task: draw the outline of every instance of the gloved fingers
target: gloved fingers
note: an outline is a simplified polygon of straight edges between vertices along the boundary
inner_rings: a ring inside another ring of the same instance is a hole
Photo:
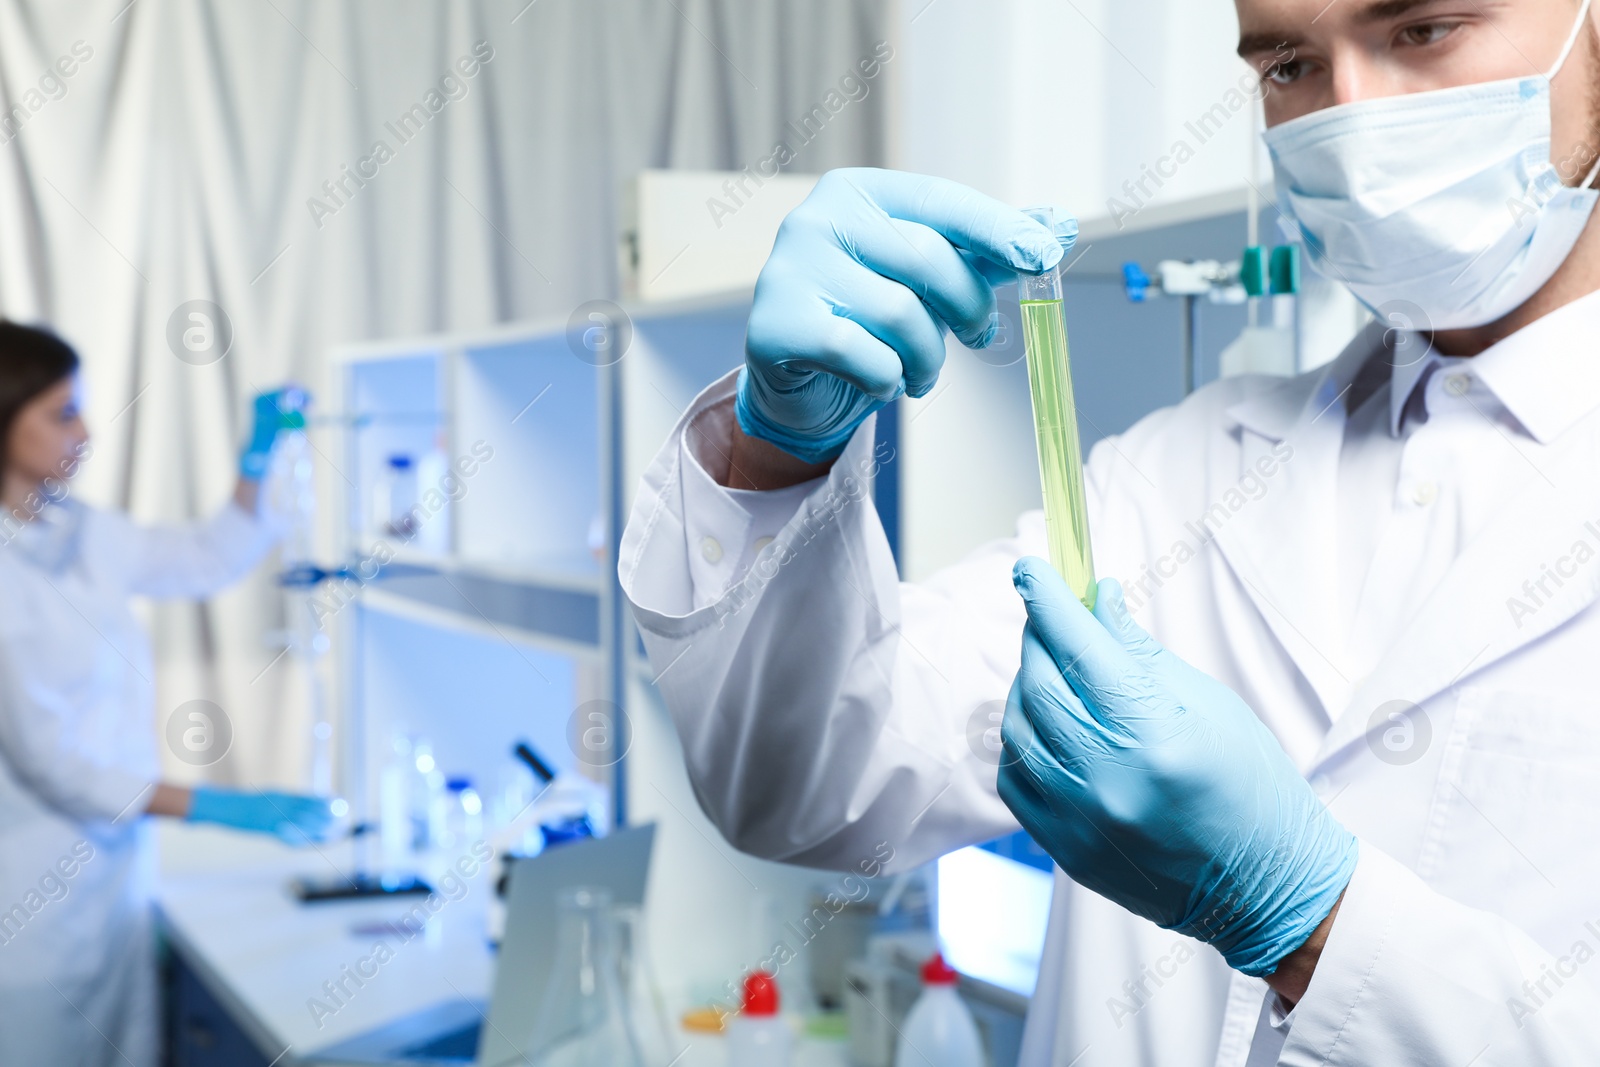
[[[957,250],[964,261],[982,277],[991,290],[1004,285],[1015,283],[1019,273],[1004,265],[995,263],[987,258],[966,250]]]
[[[927,395],[936,383],[946,355],[944,332],[928,307],[911,288],[887,277],[871,273],[861,279],[848,296],[838,302],[835,314],[858,324],[892,350],[900,366],[898,386],[902,385],[906,395],[917,398]]]
[[[999,765],[999,776],[1024,783],[1027,791],[1037,793],[1039,782],[1046,780],[1054,782],[1065,772],[1055,753],[1041,736],[1028,709],[1029,703],[1036,703],[1036,695],[1024,671],[1019,671],[1009,691],[1001,726],[1001,757]],[[1052,720],[1050,724],[1053,731],[1057,725]]]
[[[976,253],[962,250],[962,255],[984,278],[992,288],[1017,282],[1019,272],[1004,264],[997,263]],[[1062,250],[1064,260],[1071,252],[1077,241],[1077,220],[1059,211],[1057,215],[1057,241]],[[1063,270],[1071,268],[1069,263]]]
[[[319,798],[303,798],[304,808],[296,814],[296,825],[304,834],[314,842],[325,842],[329,838],[334,825],[334,819],[328,802]]]
[[[1083,735],[1097,733],[1100,728],[1092,713],[1067,683],[1049,650],[1045,648],[1030,622],[1024,628],[1020,666],[1007,702],[1006,716],[1002,725],[1002,742],[1010,735],[1015,757],[1026,759],[1036,750],[1074,754],[1083,747]]]
[[[950,243],[1016,271],[1035,273],[1052,268],[1061,258],[1062,248],[1051,231],[1018,210],[960,184],[936,177],[862,168],[829,172],[821,181],[848,184],[893,218],[920,223],[941,233]]]
[[[1071,858],[1066,835],[1058,833],[1053,817],[1064,807],[1050,796],[1048,783],[1054,777],[1046,765],[1019,761],[1004,763],[998,768],[996,784],[999,797],[1016,818],[1024,830],[1064,869],[1068,869]]]
[[[292,822],[279,824],[275,834],[287,844],[298,846],[322,844],[329,840],[330,835],[326,827],[314,822]]]
[[[1104,579],[1099,582],[1094,616],[1115,636],[1134,659],[1148,665],[1148,675],[1162,678],[1169,684],[1191,684],[1203,687],[1225,689],[1220,682],[1183,660],[1160,643],[1135,621],[1126,607],[1120,583],[1113,579]],[[1170,720],[1170,703],[1151,693],[1151,699],[1127,702],[1123,716],[1125,721],[1138,717],[1154,720]],[[1189,722],[1185,729],[1199,729],[1198,722]],[[1261,730],[1271,736],[1263,724]]]
[[[1020,669],[1009,689],[1001,724],[1001,757],[999,765],[1002,773],[1007,769],[1031,760],[1038,762],[1048,758],[1048,754],[1036,753],[1038,737],[1031,720],[1024,709],[1024,674]]]
[[[919,223],[887,218],[884,225],[867,225],[855,234],[850,251],[865,268],[905,286],[935,315],[951,329],[962,343],[971,347],[981,346],[989,336],[995,304],[993,288],[980,272],[939,232]]]
[[[1137,665],[1116,636],[1085,608],[1052,565],[1037,557],[1024,557],[1014,565],[1013,581],[1026,606],[1032,629],[1074,691],[1103,719],[1102,695],[1122,692]]]
[[[900,396],[903,386],[904,367],[897,351],[877,337],[862,324],[839,313],[814,297],[797,304],[790,300],[762,298],[758,287],[758,297],[753,306],[747,329],[746,352],[749,364],[760,371],[753,384],[766,380],[779,383],[814,372],[828,373],[850,384],[872,399],[886,403]],[[862,271],[862,282],[871,275]]]
[[[329,803],[319,798],[277,793],[262,793],[261,797],[271,808],[275,822],[274,832],[281,839],[291,844],[318,843],[326,840],[333,824],[333,816]]]
[[[1118,580],[1107,578],[1099,581],[1094,615],[1109,632],[1115,636],[1129,653],[1138,658],[1154,658],[1166,649],[1135,621],[1126,606],[1123,590]]]
[[[1029,720],[1035,742],[1049,750],[1055,759],[1065,761],[1104,755],[1112,744],[1124,741],[1127,735],[1119,723],[1104,714],[1097,702],[1085,699],[1061,670],[1053,650],[1041,639],[1031,620],[1024,628],[1021,663],[1017,679],[1019,687],[1019,709]]]
[[[309,403],[309,394],[304,388],[293,382],[286,382],[278,388],[258,393],[254,399],[256,411],[284,413],[301,410]]]

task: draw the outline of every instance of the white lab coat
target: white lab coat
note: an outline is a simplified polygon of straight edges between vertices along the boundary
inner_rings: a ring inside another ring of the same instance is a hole
[[[1144,922],[1057,873],[1050,925],[1021,1059],[1026,1066],[1259,1067],[1263,1064],[1442,1067],[1600,1063],[1600,610],[1600,564],[1593,553],[1530,618],[1510,612],[1506,601],[1584,542],[1600,550],[1600,411],[1581,417],[1539,463],[1542,472],[1463,553],[1369,677],[1346,679],[1336,656],[1335,499],[1345,391],[1380,336],[1370,330],[1330,366],[1288,381],[1255,377],[1220,381],[1093,448],[1086,468],[1096,568],[1130,586],[1155,567],[1135,617],[1180,656],[1235,688],[1269,725],[1338,818],[1361,838],[1360,860],[1309,991],[1286,1021],[1262,982],[1231,973],[1215,952]],[[1019,555],[1047,555],[1040,515],[1023,515],[1015,539],[988,545],[922,584],[901,584],[870,499],[852,485],[871,469],[872,427],[861,429],[826,479],[794,491],[799,508],[774,520],[756,494],[729,494],[713,486],[682,430],[692,420],[725,442],[732,374],[700,395],[644,476],[622,543],[618,571],[681,738],[701,806],[737,848],[781,861],[845,869],[890,844],[898,869],[1017,829],[995,790],[995,766],[977,755],[968,734],[1005,696],[1019,662],[1024,611],[1008,577]],[[1372,713],[1391,699],[1415,702],[1425,714],[1403,758],[1395,757]],[[1271,469],[1261,495],[1239,488],[1250,469]]]
[[[0,528],[0,910],[0,1067],[112,1065],[151,1067],[156,1063],[157,993],[148,899],[151,856],[141,813],[160,774],[154,706],[154,668],[149,641],[130,610],[129,597],[196,598],[207,596],[244,575],[275,541],[274,525],[230,505],[205,524],[163,528],[138,526],[124,516],[70,502],[48,509],[38,521],[12,533]]]

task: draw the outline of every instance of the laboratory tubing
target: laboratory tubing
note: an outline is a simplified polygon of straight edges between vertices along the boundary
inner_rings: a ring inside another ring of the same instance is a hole
[[[1037,275],[1020,274],[1018,282],[1021,319],[1034,415],[1050,560],[1085,606],[1093,610],[1096,589],[1083,476],[1083,469],[1064,318],[1061,265]],[[1052,208],[1035,208],[1025,212],[1061,236],[1076,235],[1076,225],[1065,219],[1058,227]]]

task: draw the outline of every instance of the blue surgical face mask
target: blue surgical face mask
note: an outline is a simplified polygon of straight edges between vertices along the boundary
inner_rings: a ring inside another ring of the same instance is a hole
[[[1424,329],[1470,328],[1496,321],[1523,304],[1554,275],[1582,233],[1600,195],[1587,187],[1600,169],[1598,162],[1579,188],[1565,186],[1561,172],[1593,163],[1593,151],[1559,169],[1551,163],[1550,81],[1563,66],[1587,20],[1591,0],[1586,0],[1558,61],[1548,74],[1361,101],[1333,107],[1275,126],[1265,132],[1286,232],[1303,241],[1318,271],[1343,284],[1382,318],[1392,307],[1414,305],[1408,325]]]

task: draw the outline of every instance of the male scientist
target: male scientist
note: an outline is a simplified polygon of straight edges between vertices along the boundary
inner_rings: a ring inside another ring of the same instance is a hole
[[[945,357],[944,332],[973,347],[990,340],[996,274],[1047,270],[1062,254],[1054,236],[1014,210],[945,181],[879,171],[832,172],[785,222],[756,289],[744,366],[701,394],[646,474],[621,546],[620,574],[681,735],[699,802],[737,848],[790,863],[847,869],[890,842],[899,868],[1024,827],[1060,866],[1023,1064],[1471,1066],[1600,1064],[1600,329],[1600,231],[1593,220],[1600,125],[1600,37],[1587,0],[1238,0],[1242,56],[1260,71],[1279,204],[1318,270],[1349,287],[1379,317],[1332,364],[1294,378],[1221,380],[1095,447],[1085,465],[1092,537],[1102,581],[1091,613],[1046,562],[1041,516],[924,583],[902,585],[864,483],[876,467],[872,413],[889,400],[929,395]],[[992,757],[968,735],[1004,699],[1003,746]]]

